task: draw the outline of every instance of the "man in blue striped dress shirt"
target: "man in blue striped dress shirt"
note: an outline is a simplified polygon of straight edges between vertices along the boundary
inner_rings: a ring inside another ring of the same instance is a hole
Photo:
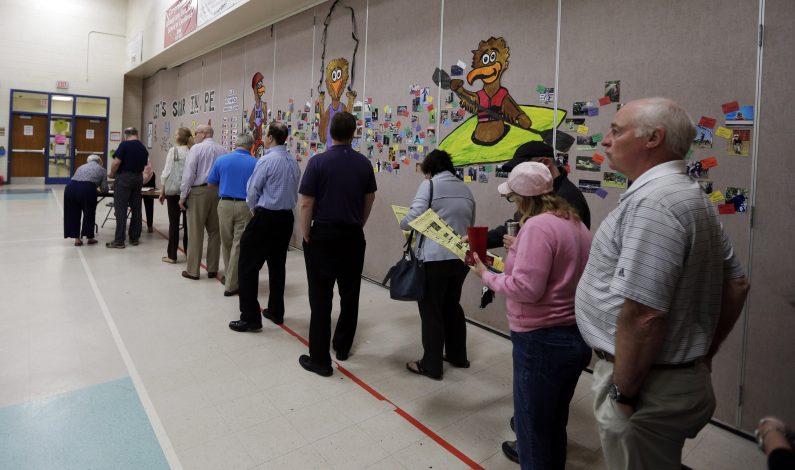
[[[286,254],[294,223],[293,210],[297,202],[300,169],[295,158],[287,152],[284,144],[288,136],[287,126],[281,122],[273,122],[268,127],[264,141],[266,152],[257,162],[247,185],[246,203],[253,214],[240,239],[239,276],[239,296],[240,320],[229,322],[229,328],[237,332],[255,331],[262,328],[260,304],[257,300],[260,268],[267,262],[269,275],[269,293],[268,306],[261,315],[277,324],[281,324],[285,313],[284,300]]]

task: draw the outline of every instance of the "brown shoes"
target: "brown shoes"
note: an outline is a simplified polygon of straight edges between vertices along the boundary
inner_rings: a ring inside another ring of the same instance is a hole
[[[186,271],[182,271],[182,277],[193,280],[198,280],[201,278],[198,276],[194,276],[189,273]]]

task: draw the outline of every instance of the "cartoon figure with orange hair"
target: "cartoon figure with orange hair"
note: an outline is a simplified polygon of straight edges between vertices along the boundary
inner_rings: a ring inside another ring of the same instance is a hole
[[[268,112],[267,103],[263,101],[263,98],[266,88],[263,82],[264,77],[260,72],[256,72],[252,79],[252,87],[255,99],[255,104],[249,117],[249,128],[252,132],[252,136],[255,142],[251,152],[253,156],[258,157],[264,153],[264,144],[262,140],[262,136],[263,126],[266,122]]]
[[[339,112],[352,112],[354,99],[358,95],[352,90],[348,90],[346,94],[347,99],[347,106],[341,103],[341,96],[347,85],[349,76],[348,69],[348,61],[343,58],[337,58],[330,61],[326,69],[325,77],[326,87],[331,97],[331,103],[327,109],[325,106],[325,92],[320,92],[319,103],[321,111],[319,133],[320,140],[326,142],[326,148],[332,145],[330,130],[330,125],[332,117]]]
[[[532,124],[531,120],[510,95],[507,89],[501,86],[501,80],[502,76],[509,66],[509,50],[503,37],[497,38],[491,37],[485,41],[480,41],[478,49],[473,50],[472,69],[467,75],[467,82],[472,85],[474,81],[480,79],[483,83],[482,89],[475,92],[466,90],[463,86],[463,81],[459,79],[450,80],[450,88],[461,98],[461,106],[470,113],[478,115],[478,122],[472,136],[472,141],[477,144],[487,146],[493,145],[500,141],[508,132],[510,124],[526,129],[530,129]]]

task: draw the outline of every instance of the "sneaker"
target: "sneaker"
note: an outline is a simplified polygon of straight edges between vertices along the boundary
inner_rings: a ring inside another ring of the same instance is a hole
[[[138,239],[134,240],[130,240],[132,241],[130,242],[132,246],[136,246],[140,243]]]
[[[114,248],[121,249],[125,248],[125,246],[124,242],[118,242],[112,241],[114,242],[107,242],[106,245],[107,248]]]
[[[166,256],[165,256],[161,258],[161,262],[162,261],[169,264],[175,264],[177,260],[173,259],[172,259]]]

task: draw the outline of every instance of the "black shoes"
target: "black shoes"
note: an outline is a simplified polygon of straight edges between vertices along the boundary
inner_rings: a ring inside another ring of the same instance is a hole
[[[418,361],[411,361],[406,364],[406,369],[412,373],[425,376],[434,380],[442,380],[442,376],[440,373],[438,376],[429,374],[423,367],[421,361],[417,360]]]
[[[229,328],[235,331],[240,332],[249,332],[258,331],[262,329],[262,324],[255,324],[240,320],[236,320],[229,323]]]
[[[139,245],[140,241],[137,239],[135,240],[131,240],[131,242],[130,242],[132,246],[136,246]]]
[[[328,377],[333,374],[333,370],[331,366],[322,366],[314,364],[311,359],[309,355],[301,355],[299,358],[299,363],[304,369],[308,371],[313,372],[324,377]]]
[[[111,242],[107,242],[105,247],[109,248],[124,249],[125,247],[125,243],[123,242],[118,242],[115,241]]]
[[[216,278],[217,276],[217,272],[208,272],[208,278],[211,279]]]
[[[335,356],[338,361],[344,361],[348,359],[349,357],[349,352],[344,352],[336,351],[336,355]]]
[[[451,361],[445,356],[444,355],[443,359],[446,363],[447,362],[454,367],[459,368],[469,368],[470,366],[470,361],[466,360],[462,362],[455,362]]]
[[[230,297],[238,294],[239,293],[239,289],[235,289],[237,290],[229,291],[224,291],[223,295],[226,297]]]
[[[519,462],[519,458],[517,449],[516,445],[516,441],[504,441],[502,444],[502,450],[505,456],[510,460],[518,464]]]
[[[515,433],[514,421],[514,417],[512,416],[510,419],[510,426],[511,430]]]
[[[193,280],[199,280],[200,278],[201,277],[192,275],[186,271],[182,271],[182,274],[181,272],[182,277]]]
[[[276,318],[269,312],[267,308],[262,310],[262,316],[277,325],[279,325],[283,324],[283,317],[279,318]]]

